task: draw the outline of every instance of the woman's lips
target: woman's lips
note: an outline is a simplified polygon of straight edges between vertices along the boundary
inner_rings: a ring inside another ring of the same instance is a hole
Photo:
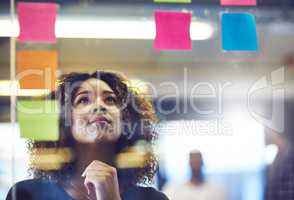
[[[105,117],[98,117],[94,119],[91,123],[102,124],[106,124],[104,123],[108,124],[111,124],[111,121]]]

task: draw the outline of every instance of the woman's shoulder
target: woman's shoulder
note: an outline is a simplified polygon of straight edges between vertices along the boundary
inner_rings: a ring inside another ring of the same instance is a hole
[[[46,200],[73,200],[63,189],[62,187],[55,183],[51,181],[44,179],[31,179],[27,180],[21,181],[12,186],[5,200],[15,200],[13,199],[21,200],[41,200],[39,199]],[[122,195],[122,200],[169,200],[163,193],[158,191],[152,187],[133,186],[126,190]],[[13,197],[15,194],[15,198]]]
[[[63,191],[62,187],[55,183],[51,181],[44,179],[30,179],[22,181],[16,183],[16,184],[11,187],[7,195],[6,200],[11,200],[15,199],[20,200],[35,200],[39,199],[46,200],[56,200],[60,199],[71,200],[64,190]]]
[[[131,188],[124,193],[123,192],[122,199],[125,200],[139,200],[137,199],[144,200],[150,200],[148,199],[157,200],[168,200],[168,198],[163,193],[158,191],[155,188],[151,187],[135,186]]]

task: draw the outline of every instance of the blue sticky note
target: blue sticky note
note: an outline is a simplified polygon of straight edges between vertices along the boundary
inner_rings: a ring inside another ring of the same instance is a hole
[[[247,13],[223,13],[221,17],[222,39],[222,48],[226,51],[257,51],[258,47],[257,42],[257,38],[256,23],[254,15]]]

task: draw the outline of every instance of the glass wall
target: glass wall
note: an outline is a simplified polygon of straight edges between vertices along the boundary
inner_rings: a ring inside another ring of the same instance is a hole
[[[24,41],[20,38],[20,30],[17,6],[20,1],[0,1],[0,133],[2,137],[0,141],[0,198],[4,199],[10,187],[16,182],[31,178],[29,142],[20,131],[21,125],[18,116],[17,103],[24,100],[34,101],[41,95],[48,95],[48,88],[35,90],[29,87],[40,82],[27,79],[28,89],[20,88],[20,67],[36,67],[45,65],[49,62],[54,77],[73,72],[93,72],[97,70],[108,70],[122,73],[129,77],[134,85],[148,94],[151,98],[160,122],[156,127],[160,136],[155,148],[159,158],[159,171],[152,186],[163,191],[169,186],[180,185],[190,180],[191,174],[189,163],[189,153],[196,149],[201,152],[204,160],[203,171],[206,181],[219,185],[223,190],[227,200],[250,200],[273,199],[275,193],[284,193],[284,200],[293,191],[282,177],[278,176],[284,169],[291,159],[292,145],[292,116],[294,49],[294,5],[291,0],[279,1],[268,0],[258,1],[256,6],[221,6],[219,1],[209,0],[183,4],[173,3],[156,3],[150,0],[106,1],[91,0],[33,1],[28,2],[56,3],[58,7],[55,26],[56,42]],[[155,10],[173,12],[191,13],[191,24],[189,33],[191,37],[191,50],[164,50],[155,48],[154,41],[156,35]],[[221,17],[225,13],[250,13],[256,21],[257,45],[257,51],[227,51],[223,49],[223,43]],[[277,185],[273,186],[273,180]]]

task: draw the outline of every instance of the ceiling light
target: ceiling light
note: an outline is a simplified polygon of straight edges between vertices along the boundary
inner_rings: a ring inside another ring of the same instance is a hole
[[[55,27],[56,38],[90,38],[113,39],[154,39],[156,34],[155,22],[151,20],[142,20],[120,19],[115,20],[111,19],[91,18],[83,18],[63,17],[59,17],[56,22]],[[192,21],[190,28],[190,34],[192,40],[205,40],[210,38],[214,35],[214,30],[212,25],[208,23],[199,21]],[[8,17],[0,17],[0,37],[17,37],[19,34],[19,27],[17,19],[12,20]]]
[[[20,89],[20,87],[18,81],[1,80],[0,83],[0,96],[13,96],[11,95],[18,96],[41,96],[48,95],[50,92],[50,90],[44,89]]]

